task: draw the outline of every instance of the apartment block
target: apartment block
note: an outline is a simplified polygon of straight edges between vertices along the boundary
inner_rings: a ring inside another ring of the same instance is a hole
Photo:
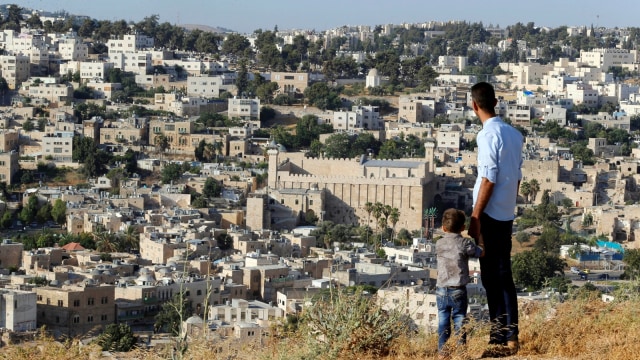
[[[38,85],[29,85],[28,90],[28,96],[33,99],[41,98],[46,100],[51,103],[62,104],[73,99],[73,86],[66,84],[42,84]]]
[[[30,70],[29,56],[23,55],[0,55],[0,74],[7,82],[8,87],[13,90],[17,89],[21,83],[25,81],[29,78]]]
[[[196,96],[206,98],[217,98],[219,95],[222,84],[223,84],[221,76],[189,76],[187,80],[187,96]]]
[[[228,117],[234,119],[232,118],[237,118],[248,121],[253,120],[260,120],[260,101],[258,98],[250,99],[236,97],[228,99]]]
[[[624,65],[631,64],[637,62],[637,52],[632,52],[626,49],[608,48],[601,48],[599,49],[595,49],[591,51],[580,51],[580,62],[590,66],[598,68],[604,71],[608,71],[610,67],[614,66],[621,67]]]
[[[379,112],[379,108],[376,106],[353,106],[351,111],[334,111],[332,123],[334,130],[341,130],[345,131],[352,130],[379,130],[383,126],[383,122],[380,117]]]
[[[110,58],[113,54],[126,53],[132,53],[142,49],[148,49],[153,48],[154,44],[154,39],[150,37],[140,34],[135,34],[131,35],[123,35],[122,37],[115,39],[110,39],[107,43],[108,51]]]
[[[60,39],[58,43],[58,51],[59,55],[62,60],[83,61],[88,58],[88,45],[83,42],[82,39],[76,38],[68,38],[64,39]]]
[[[57,131],[51,134],[46,134],[42,139],[42,150],[45,157],[51,157],[54,161],[63,162],[72,162],[73,140],[74,132]]]

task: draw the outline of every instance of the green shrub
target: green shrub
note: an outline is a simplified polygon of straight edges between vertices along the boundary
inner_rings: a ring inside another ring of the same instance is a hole
[[[359,288],[348,288],[347,291],[334,290],[327,296],[318,298],[312,306],[308,306],[302,316],[302,325],[300,330],[307,333],[306,339],[309,343],[307,348],[310,353],[305,356],[307,359],[344,356],[349,357],[359,354],[370,354],[374,356],[384,356],[388,354],[391,348],[392,340],[408,333],[412,327],[410,321],[400,310],[401,306],[394,310],[386,311],[376,303],[369,293]]]

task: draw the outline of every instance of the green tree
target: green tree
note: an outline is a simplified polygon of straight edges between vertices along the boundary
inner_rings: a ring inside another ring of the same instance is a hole
[[[216,243],[218,247],[221,250],[228,250],[233,249],[233,239],[229,234],[225,233],[222,233],[216,236]]]
[[[193,314],[193,310],[191,302],[183,291],[180,292],[175,294],[171,300],[164,303],[160,311],[155,317],[154,329],[157,331],[163,331],[168,332],[175,336],[180,333],[181,326],[183,321]]]
[[[174,163],[168,163],[162,170],[161,175],[161,179],[164,184],[168,184],[179,179],[182,174],[182,168],[180,164]]]
[[[96,342],[101,347],[103,351],[120,352],[127,352],[133,349],[137,341],[137,339],[129,325],[122,323],[118,324],[109,324],[99,336],[97,337]]]
[[[520,184],[520,192],[524,198],[525,203],[528,203],[529,197],[529,196],[531,193],[531,187],[529,182],[527,181],[522,181]]]
[[[35,219],[38,209],[38,200],[36,195],[33,194],[29,196],[26,207],[25,205],[19,214],[19,218],[26,224],[30,224]]]
[[[139,243],[140,245],[140,235],[138,229],[132,225],[128,225],[123,233],[121,237],[122,246],[121,247],[130,250],[128,251],[140,249]]]
[[[542,288],[546,280],[555,277],[557,272],[562,272],[567,263],[556,255],[549,254],[539,250],[535,250],[522,252],[517,254],[513,257],[512,266],[514,281],[518,284],[532,290],[536,290]]]
[[[309,104],[323,110],[333,110],[339,108],[342,104],[339,94],[339,89],[329,87],[329,85],[325,82],[316,82],[304,90],[304,95]]]
[[[246,50],[250,48],[250,43],[248,39],[244,36],[239,34],[229,34],[223,42],[221,51],[225,54],[233,54],[237,56],[244,55]]]
[[[623,256],[623,260],[626,266],[624,272],[624,278],[632,280],[636,280],[640,278],[640,249],[625,249],[625,252]]]
[[[348,158],[351,156],[350,151],[350,139],[348,133],[338,133],[330,136],[326,139],[324,149],[326,157],[338,159],[341,158]]]
[[[32,131],[35,129],[35,125],[32,119],[28,118],[23,124],[23,130],[27,131],[28,132]]]
[[[214,178],[208,177],[206,181],[205,182],[203,189],[203,195],[208,198],[212,198],[219,197],[221,193],[222,189],[222,187],[220,183],[216,180]]]
[[[540,185],[537,179],[531,179],[531,181],[529,181],[531,197],[532,197],[532,200],[534,203],[537,196],[537,194],[540,190]]]
[[[5,210],[5,211],[1,219],[0,220],[0,227],[3,229],[7,229],[11,227],[13,221],[11,212],[9,210]]]
[[[51,212],[52,208],[51,204],[48,202],[39,208],[36,214],[36,218],[38,222],[38,223],[42,224],[51,219]]]
[[[548,226],[545,226],[541,234],[536,241],[534,245],[534,248],[542,252],[552,254],[559,254],[560,250],[561,242],[560,234],[556,227],[552,225]]]

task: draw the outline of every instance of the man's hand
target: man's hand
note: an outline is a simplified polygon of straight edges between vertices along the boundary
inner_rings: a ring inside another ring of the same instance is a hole
[[[470,226],[469,224],[468,234],[469,236],[477,241],[480,237],[480,222],[479,218],[472,216],[470,220]]]

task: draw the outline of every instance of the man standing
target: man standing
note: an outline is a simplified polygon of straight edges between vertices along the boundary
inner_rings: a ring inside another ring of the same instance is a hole
[[[483,238],[485,246],[485,257],[480,259],[481,278],[486,291],[490,318],[492,325],[489,342],[490,347],[484,355],[488,356],[511,355],[518,351],[518,313],[517,296],[511,270],[510,252],[512,247],[511,238],[514,213],[521,175],[523,137],[519,131],[496,116],[495,109],[497,102],[493,85],[481,81],[471,88],[473,110],[483,124],[483,129],[477,134],[478,153],[477,180],[474,187],[473,195],[474,205],[468,234],[475,239]]]

